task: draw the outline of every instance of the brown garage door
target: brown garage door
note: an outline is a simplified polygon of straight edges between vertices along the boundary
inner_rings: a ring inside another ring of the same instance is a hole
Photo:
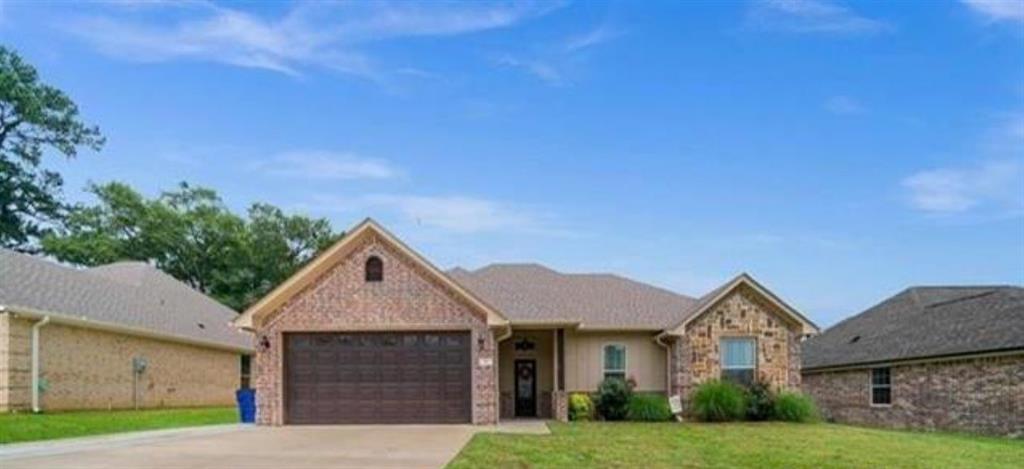
[[[285,368],[286,422],[294,424],[397,423],[465,423],[471,420],[470,336],[468,332],[418,332],[414,333],[307,333],[286,335]]]

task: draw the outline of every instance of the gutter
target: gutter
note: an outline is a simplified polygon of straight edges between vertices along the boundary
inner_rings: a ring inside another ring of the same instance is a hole
[[[32,325],[31,334],[31,406],[33,414],[41,412],[39,400],[40,365],[39,346],[40,340],[39,333],[41,328],[50,322],[51,318],[47,315]]]
[[[671,396],[672,394],[672,388],[671,355],[672,351],[670,346],[662,341],[662,339],[667,333],[663,332],[653,336],[653,341],[658,345],[665,349],[666,357],[665,377],[666,379],[666,395]]]
[[[1019,355],[1024,355],[1024,348],[1016,348],[998,349],[986,351],[937,355],[927,357],[895,359],[854,363],[806,368],[801,368],[801,374],[815,374],[842,371],[849,371],[882,367],[909,366],[929,363],[959,361],[986,358],[994,358]]]
[[[255,350],[251,347],[231,345],[223,343],[191,338],[173,334],[159,332],[143,328],[102,321],[93,320],[83,316],[73,316],[14,305],[0,305],[0,312],[9,312],[24,318],[40,320],[48,317],[52,323],[129,335],[222,350],[246,354],[253,354]]]

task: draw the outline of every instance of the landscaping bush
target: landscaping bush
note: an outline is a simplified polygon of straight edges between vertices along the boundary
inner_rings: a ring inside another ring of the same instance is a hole
[[[584,393],[572,393],[569,397],[569,418],[573,421],[587,421],[592,419],[594,410],[594,404],[590,396]]]
[[[618,378],[607,378],[600,383],[597,393],[596,407],[599,414],[607,421],[622,420],[627,416],[630,397],[632,396],[632,389],[626,381]]]
[[[769,384],[765,382],[759,381],[751,385],[747,390],[747,400],[746,419],[754,421],[760,421],[767,420],[773,417],[775,400],[775,396]]]
[[[701,384],[694,393],[692,401],[692,412],[699,420],[712,422],[738,420],[742,420],[746,413],[746,396],[744,390],[736,385],[728,382],[713,380]]]
[[[782,421],[799,422],[809,422],[817,419],[818,414],[816,406],[810,397],[800,393],[792,392],[783,392],[776,397],[774,407],[774,418]]]
[[[628,404],[627,419],[634,421],[650,421],[654,422],[671,420],[672,413],[666,397],[658,394],[634,394],[629,400]]]

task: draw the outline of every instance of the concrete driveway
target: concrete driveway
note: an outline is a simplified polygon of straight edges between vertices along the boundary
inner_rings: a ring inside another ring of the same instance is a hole
[[[0,466],[5,469],[74,468],[248,468],[440,468],[453,458],[474,433],[487,430],[469,425],[418,425],[402,426],[388,425],[384,426],[320,426],[268,427],[236,426],[208,429],[199,428],[173,432],[149,432],[153,435],[138,434],[0,447]]]

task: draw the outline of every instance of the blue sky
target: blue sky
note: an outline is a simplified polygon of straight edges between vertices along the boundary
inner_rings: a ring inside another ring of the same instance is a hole
[[[477,267],[492,262],[533,261],[564,271],[610,271],[694,296],[745,270],[824,326],[913,284],[1024,284],[1024,5],[1008,1],[851,2],[803,1],[560,3],[303,3],[106,2],[83,5],[0,2],[0,38],[37,66],[45,80],[67,91],[109,139],[104,151],[68,161],[51,158],[45,164],[64,173],[68,198],[88,201],[82,189],[88,181],[123,180],[152,195],[183,180],[216,188],[233,209],[264,201],[332,220],[338,230],[372,215],[442,267]]]

